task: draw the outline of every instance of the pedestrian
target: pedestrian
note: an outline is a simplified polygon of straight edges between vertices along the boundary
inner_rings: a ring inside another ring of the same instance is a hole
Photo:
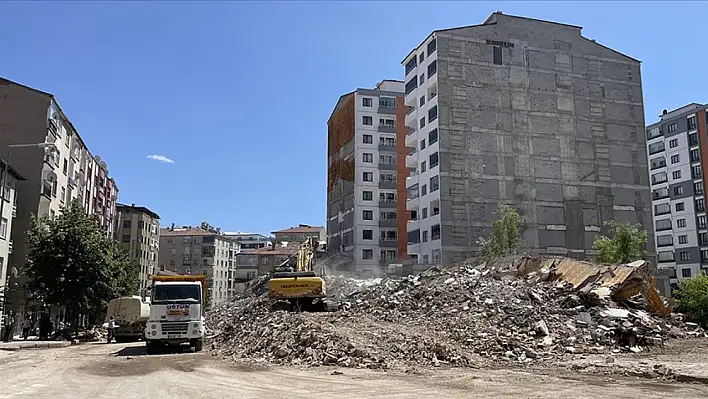
[[[5,330],[3,340],[5,342],[12,341],[15,327],[15,315],[12,311],[5,315]]]
[[[25,341],[29,337],[31,328],[32,326],[32,322],[30,316],[31,315],[26,315],[24,321],[22,325],[22,337]]]
[[[115,332],[116,324],[113,316],[112,315],[109,319],[107,327],[108,328],[108,332],[107,343],[110,344],[112,339],[115,338]]]

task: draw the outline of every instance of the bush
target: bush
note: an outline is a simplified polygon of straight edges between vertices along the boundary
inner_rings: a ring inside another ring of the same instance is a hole
[[[688,320],[699,324],[704,327],[708,327],[708,277],[704,273],[690,279],[680,282],[673,295],[677,303],[676,310],[685,314]]]

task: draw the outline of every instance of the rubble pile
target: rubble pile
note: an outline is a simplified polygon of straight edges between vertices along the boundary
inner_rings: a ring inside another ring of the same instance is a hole
[[[642,352],[663,344],[664,339],[706,335],[697,325],[684,322],[680,315],[651,313],[664,306],[639,296],[638,284],[643,283],[634,266],[607,271],[582,262],[553,259],[517,258],[509,262],[490,264],[478,261],[463,263],[447,269],[436,267],[419,274],[400,279],[388,278],[364,281],[338,276],[326,276],[329,293],[345,305],[342,311],[331,313],[293,313],[270,310],[271,301],[262,296],[245,297],[212,312],[207,319],[213,351],[221,356],[273,363],[311,366],[338,365],[350,367],[387,368],[397,366],[473,366],[511,364],[526,365],[558,360],[582,353]]]

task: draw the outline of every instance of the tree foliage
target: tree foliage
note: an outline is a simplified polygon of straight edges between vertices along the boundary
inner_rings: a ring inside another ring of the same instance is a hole
[[[74,201],[55,218],[35,218],[27,234],[29,250],[24,272],[28,279],[27,287],[35,298],[47,304],[63,306],[76,314],[94,311],[102,312],[110,299],[121,295],[132,294],[137,288],[137,266],[114,241],[107,237],[94,218],[87,216],[80,202]]]
[[[680,312],[685,314],[689,320],[700,324],[704,327],[708,327],[708,277],[703,273],[695,277],[680,282],[678,287],[673,291],[673,296],[677,304],[676,309]]]
[[[505,255],[516,252],[518,246],[519,238],[523,225],[523,220],[516,210],[512,207],[501,203],[495,212],[497,219],[493,223],[493,235],[488,239],[481,236],[477,243],[482,247],[483,254],[488,257],[493,257]]]
[[[616,221],[612,220],[605,223],[609,230],[609,235],[605,236],[599,235],[594,242],[594,248],[598,251],[597,260],[606,263],[628,263],[642,258],[645,253],[645,247],[648,236],[646,231],[638,224],[633,225],[629,223]]]

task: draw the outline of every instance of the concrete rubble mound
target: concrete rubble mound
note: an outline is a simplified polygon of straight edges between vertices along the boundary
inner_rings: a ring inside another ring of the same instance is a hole
[[[293,313],[271,310],[271,302],[263,294],[244,297],[211,312],[207,318],[211,348],[217,355],[237,360],[309,366],[334,365],[349,367],[382,368],[449,365],[456,366],[531,365],[556,361],[584,353],[643,352],[662,345],[665,339],[707,335],[697,324],[683,322],[681,315],[673,314],[654,289],[644,262],[615,266],[603,266],[561,258],[514,257],[491,263],[472,260],[447,268],[435,267],[422,273],[401,278],[358,280],[340,276],[327,276],[328,293],[343,304],[342,310],[334,313]]]

